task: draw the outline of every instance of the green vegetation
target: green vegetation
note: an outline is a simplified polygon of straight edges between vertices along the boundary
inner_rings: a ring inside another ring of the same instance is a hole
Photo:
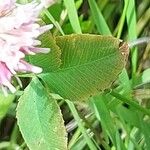
[[[23,150],[27,149],[36,150],[127,150],[150,150],[150,42],[148,42],[150,38],[150,0],[63,0],[59,0],[51,6],[40,13],[44,24],[54,24],[54,28],[40,37],[42,43],[42,47],[50,47],[52,51],[48,54],[40,54],[27,58],[31,63],[43,68],[43,72],[36,76],[33,74],[18,74],[22,81],[23,88],[19,88],[15,95],[9,95],[7,98],[0,94],[0,150]],[[135,45],[128,50],[126,42],[130,45]],[[142,42],[137,39],[143,37],[149,37],[142,39]],[[124,41],[123,43],[119,39]]]

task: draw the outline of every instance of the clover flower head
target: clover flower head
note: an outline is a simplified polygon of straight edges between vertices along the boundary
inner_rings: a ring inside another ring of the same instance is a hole
[[[26,62],[24,59],[26,55],[33,55],[37,53],[45,53],[49,52],[50,48],[41,48],[37,47],[41,44],[41,41],[37,40],[38,36],[50,29],[52,28],[52,25],[47,25],[40,27],[40,25],[36,22],[39,20],[38,17],[40,12],[43,7],[42,3],[40,4],[35,1],[33,1],[30,3],[22,5],[23,4],[19,4],[14,0],[0,0],[0,86],[2,89],[7,88],[13,93],[16,91],[15,87],[12,85],[11,80],[12,76],[16,74],[18,72],[29,72],[38,73],[42,72],[42,69],[38,67],[32,65]]]

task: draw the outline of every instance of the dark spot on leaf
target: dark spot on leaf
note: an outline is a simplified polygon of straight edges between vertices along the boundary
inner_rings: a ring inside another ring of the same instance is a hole
[[[124,103],[123,106],[127,108],[129,108],[129,105],[126,103]]]

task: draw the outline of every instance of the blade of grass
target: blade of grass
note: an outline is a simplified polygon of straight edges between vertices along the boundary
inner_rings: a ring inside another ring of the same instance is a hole
[[[137,30],[137,35],[140,35],[145,26],[148,22],[150,19],[150,6],[143,14],[139,20],[137,24],[137,28],[136,26]]]
[[[83,150],[87,148],[87,145],[85,140],[83,136],[81,135],[77,140],[75,144],[73,145],[72,146],[69,150]]]
[[[74,105],[71,101],[67,100],[66,101],[67,103],[72,113],[72,114],[76,121],[80,130],[82,133],[87,143],[87,144],[91,150],[97,150],[97,149],[93,142],[90,138],[86,131],[85,127],[84,129],[84,124],[82,120],[79,116],[77,111]]]
[[[137,38],[136,23],[136,15],[135,6],[135,2],[134,0],[130,0],[128,6],[126,13],[127,24],[128,28],[128,33],[129,37],[128,38],[129,40],[133,40]],[[136,73],[137,65],[137,61],[138,57],[137,48],[133,48],[132,50],[131,48],[131,59],[132,69],[132,73],[133,81],[134,81]]]
[[[81,133],[79,128],[77,128],[77,129],[73,135],[70,141],[69,140],[68,148],[71,149],[71,147],[75,144]]]
[[[93,101],[95,113],[99,121],[102,123],[102,127],[104,128],[111,139],[114,145],[115,143],[116,145],[115,140],[115,130],[114,125],[111,119],[108,109],[106,107],[104,102],[103,101],[105,98],[103,95],[102,96],[98,96],[97,98],[96,96],[92,99],[94,99]]]
[[[140,121],[139,120],[140,127],[144,135],[146,145],[145,150],[149,150],[150,146],[150,136],[149,135],[150,131],[149,124],[144,122],[143,120],[143,116],[139,116],[141,115],[138,116]]]
[[[145,1],[141,1],[141,2],[137,8],[137,16],[140,17],[146,12],[146,10],[150,5],[150,1],[148,0],[143,0]]]
[[[90,7],[93,19],[97,27],[99,33],[102,34],[107,35],[111,35],[111,32],[102,14],[95,1],[96,0],[88,0]]]
[[[128,104],[138,110],[149,116],[150,116],[150,110],[144,108],[139,105],[132,99],[127,98],[123,96],[122,95],[117,93],[118,92],[113,91],[112,90],[110,94],[116,98],[127,104]]]
[[[106,95],[103,95],[103,94],[99,96],[95,96],[93,99],[93,101],[95,113],[98,119],[101,123],[103,128],[109,136],[114,146],[119,149],[124,150],[125,148],[119,135],[118,130],[116,130],[116,127],[113,121],[112,120],[112,116],[111,118],[109,110],[106,106],[105,101],[104,103]]]
[[[127,143],[125,144],[128,145],[128,150],[134,150],[136,148],[138,150],[141,148],[138,145],[130,135],[131,134],[131,130],[130,126],[140,127],[139,126],[139,120],[137,114],[137,113],[135,110],[134,112],[132,108],[130,111],[130,109],[125,107],[121,105],[119,105],[116,110],[116,112],[119,118],[119,120],[123,126],[123,127],[125,130],[126,134],[126,138],[125,138]]]
[[[119,27],[117,37],[118,38],[122,37],[121,36],[122,30],[124,25],[125,19],[126,14],[129,2],[129,0],[124,0],[124,5],[125,3],[122,15],[119,22]]]
[[[112,20],[112,13],[114,13],[114,12],[116,8],[116,7],[115,3],[109,3],[109,1],[107,1],[107,3],[106,7],[103,8],[105,9],[101,9],[99,10],[103,11],[103,16],[105,16],[105,20]],[[108,12],[108,10],[109,10],[109,11]]]
[[[46,15],[54,25],[60,32],[62,35],[66,35],[65,34],[62,29],[58,22],[57,22],[51,14],[47,9],[44,9],[42,13],[41,12],[41,16]]]
[[[70,22],[75,33],[77,33],[81,34],[82,33],[80,25],[78,18],[77,11],[76,9],[74,0],[64,0],[64,3],[67,10]]]
[[[142,150],[142,148],[140,144],[139,145],[139,141],[138,143],[136,139],[137,135],[138,131],[139,133],[139,129],[135,128],[134,127],[130,133],[130,138],[133,139],[129,142],[128,146],[128,150],[136,150],[134,149],[138,150]]]

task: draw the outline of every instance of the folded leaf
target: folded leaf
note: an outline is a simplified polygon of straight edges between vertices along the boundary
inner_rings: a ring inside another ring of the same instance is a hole
[[[50,48],[50,52],[46,54],[44,54],[40,53],[33,56],[29,55],[31,56],[29,58],[31,63],[36,65],[37,66],[41,67],[43,70],[43,72],[50,72],[56,70],[60,67],[61,63],[61,51],[58,46],[57,46],[55,41],[50,32],[45,32],[47,33],[42,34],[39,38],[42,43],[40,47],[45,48]]]
[[[78,35],[72,35],[60,36],[56,38],[56,43],[60,48],[62,52],[61,58],[62,60],[62,64],[60,67],[61,69],[57,71],[45,74],[41,74],[40,76],[47,84],[52,91],[60,95],[65,98],[72,100],[86,100],[90,96],[94,95],[110,87],[111,83],[116,80],[116,79],[121,72],[125,65],[128,54],[128,46],[126,43],[122,42],[118,39],[111,36],[105,36],[84,34]]]

